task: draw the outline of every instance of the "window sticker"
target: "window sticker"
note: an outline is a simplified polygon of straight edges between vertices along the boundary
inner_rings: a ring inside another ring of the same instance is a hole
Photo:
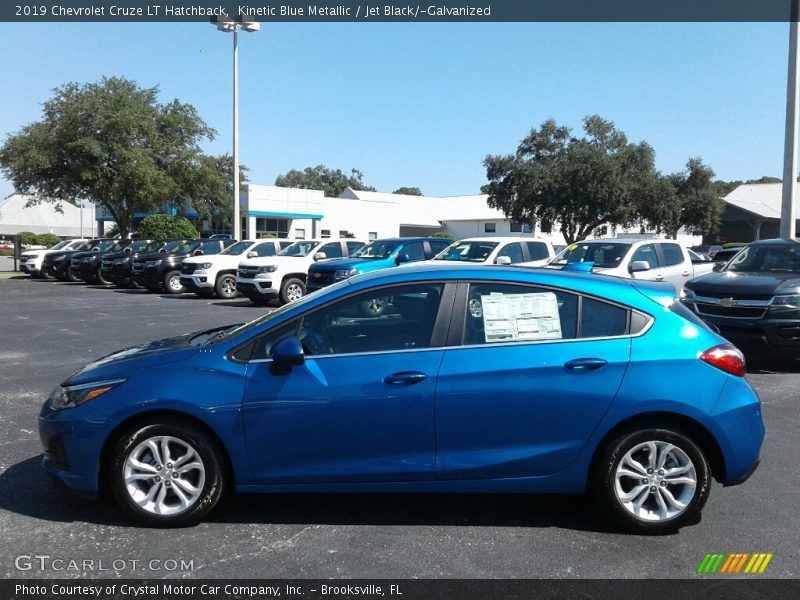
[[[509,294],[493,294],[480,297],[484,323],[485,342],[497,342],[527,340],[561,339],[562,335],[556,294],[552,292],[539,292],[535,293]]]

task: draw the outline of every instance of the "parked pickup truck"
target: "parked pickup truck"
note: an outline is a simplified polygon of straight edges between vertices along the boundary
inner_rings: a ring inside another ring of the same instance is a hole
[[[102,285],[110,284],[111,280],[106,280],[102,272],[102,263],[105,256],[122,252],[129,252],[132,245],[140,242],[129,239],[117,239],[112,245],[101,250],[82,252],[74,255],[72,259],[71,271],[77,277],[87,283],[92,284],[96,283]]]
[[[34,250],[30,250],[23,252],[20,256],[20,269],[35,278],[42,278],[46,276],[42,269],[43,263],[46,256],[51,253],[55,254],[60,250],[65,252],[70,250],[74,250],[86,243],[88,239],[74,239],[70,240],[64,240],[59,242],[50,249]]]
[[[453,243],[442,252],[435,257],[433,264],[446,265],[448,266],[459,263],[475,265],[506,265],[543,266],[556,255],[552,245],[550,241],[519,237],[482,237],[461,240]]]
[[[94,238],[77,247],[73,247],[64,251],[60,250],[47,254],[44,259],[42,265],[42,272],[61,281],[79,282],[80,281],[71,271],[71,261],[74,255],[79,252],[99,250],[113,244],[115,240],[100,238]]]
[[[359,274],[419,261],[429,260],[450,245],[450,240],[433,237],[416,238],[407,237],[373,240],[358,250],[348,258],[321,261],[310,266],[306,284],[307,293],[320,289],[337,281],[344,280]]]
[[[777,239],[755,241],[738,252],[721,270],[692,279],[685,285],[683,301],[698,316],[718,330],[720,334],[745,351],[758,352],[758,357],[771,354],[794,359],[800,358],[800,243]]]
[[[277,256],[271,257],[246,259],[239,264],[237,275],[237,290],[256,304],[264,304],[273,299],[279,299],[283,305],[303,298],[306,292],[307,270],[317,261],[327,259],[349,257],[365,244],[353,239],[332,240],[327,239],[297,241],[280,252]]]
[[[104,254],[102,258],[100,267],[102,280],[111,283],[121,288],[127,288],[131,287],[130,273],[132,260],[142,254],[148,254],[157,252],[166,245],[167,242],[148,240],[135,240],[121,251]]]
[[[162,291],[171,294],[179,294],[185,291],[180,279],[180,266],[182,261],[189,256],[211,255],[217,254],[227,247],[233,244],[235,240],[221,239],[198,239],[194,240],[186,240],[172,247],[169,251],[152,254],[141,254],[133,263],[131,274],[131,280],[153,292]]]
[[[561,268],[576,263],[593,263],[592,272],[621,277],[658,281],[671,282],[679,292],[688,280],[701,274],[712,272],[713,262],[697,260],[693,262],[687,250],[679,242],[670,240],[630,238],[610,238],[608,239],[586,240],[569,245],[547,265],[551,268]]]
[[[226,299],[234,298],[237,294],[236,281],[236,273],[239,262],[244,258],[258,258],[274,256],[293,243],[289,239],[262,239],[260,240],[243,240],[228,247],[218,254],[207,256],[191,256],[183,260],[181,264],[180,281],[186,291],[195,293],[200,296],[209,297],[216,293],[218,297]],[[213,239],[227,239],[217,237]]]

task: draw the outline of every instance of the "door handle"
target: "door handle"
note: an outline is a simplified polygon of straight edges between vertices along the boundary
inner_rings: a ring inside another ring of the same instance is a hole
[[[664,275],[660,274],[659,274],[655,276],[655,281],[663,281],[664,279]]]
[[[565,370],[576,373],[588,372],[600,369],[607,364],[606,360],[599,358],[577,358],[579,359],[574,359],[567,362],[563,365]]]
[[[383,381],[386,385],[397,386],[410,386],[421,382],[427,378],[426,374],[419,372],[398,372],[384,377]]]
[[[691,273],[687,270],[686,270],[682,272],[682,275],[685,276],[689,276],[690,274]]]

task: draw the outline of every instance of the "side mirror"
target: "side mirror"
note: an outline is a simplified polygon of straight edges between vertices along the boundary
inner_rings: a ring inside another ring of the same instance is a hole
[[[292,336],[283,339],[276,343],[271,350],[270,355],[273,362],[270,368],[271,372],[276,375],[282,375],[288,373],[293,366],[299,366],[304,364],[304,353],[300,342],[296,337]]]
[[[100,247],[99,246],[95,246],[93,247],[92,247],[91,251],[99,251],[100,249]]]
[[[400,254],[395,258],[395,263],[398,265],[404,263],[410,262],[410,257],[406,254]]]
[[[125,248],[124,248],[123,252],[129,253],[132,252],[132,248],[129,246]]]
[[[317,252],[313,257],[315,261],[323,260],[327,258],[326,254],[323,252]]]
[[[495,260],[495,264],[503,266],[507,266],[512,264],[511,258],[507,256],[498,256]]]
[[[194,251],[193,254],[195,256],[203,255],[204,253],[202,249],[198,249]]]
[[[721,263],[716,263],[714,264],[712,269],[714,272],[718,272],[721,271],[725,264],[726,263],[719,262]]]
[[[639,260],[641,261],[635,261],[631,264],[630,269],[631,273],[641,272],[650,270],[650,266],[648,262]]]
[[[258,254],[256,251],[252,250],[247,253],[247,258],[254,258],[258,256]]]

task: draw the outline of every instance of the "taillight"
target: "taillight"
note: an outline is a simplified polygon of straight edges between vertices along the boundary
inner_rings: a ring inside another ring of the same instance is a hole
[[[722,344],[711,348],[702,353],[699,358],[707,363],[728,373],[737,376],[743,377],[746,372],[745,360],[743,355],[736,347],[731,344]]]

